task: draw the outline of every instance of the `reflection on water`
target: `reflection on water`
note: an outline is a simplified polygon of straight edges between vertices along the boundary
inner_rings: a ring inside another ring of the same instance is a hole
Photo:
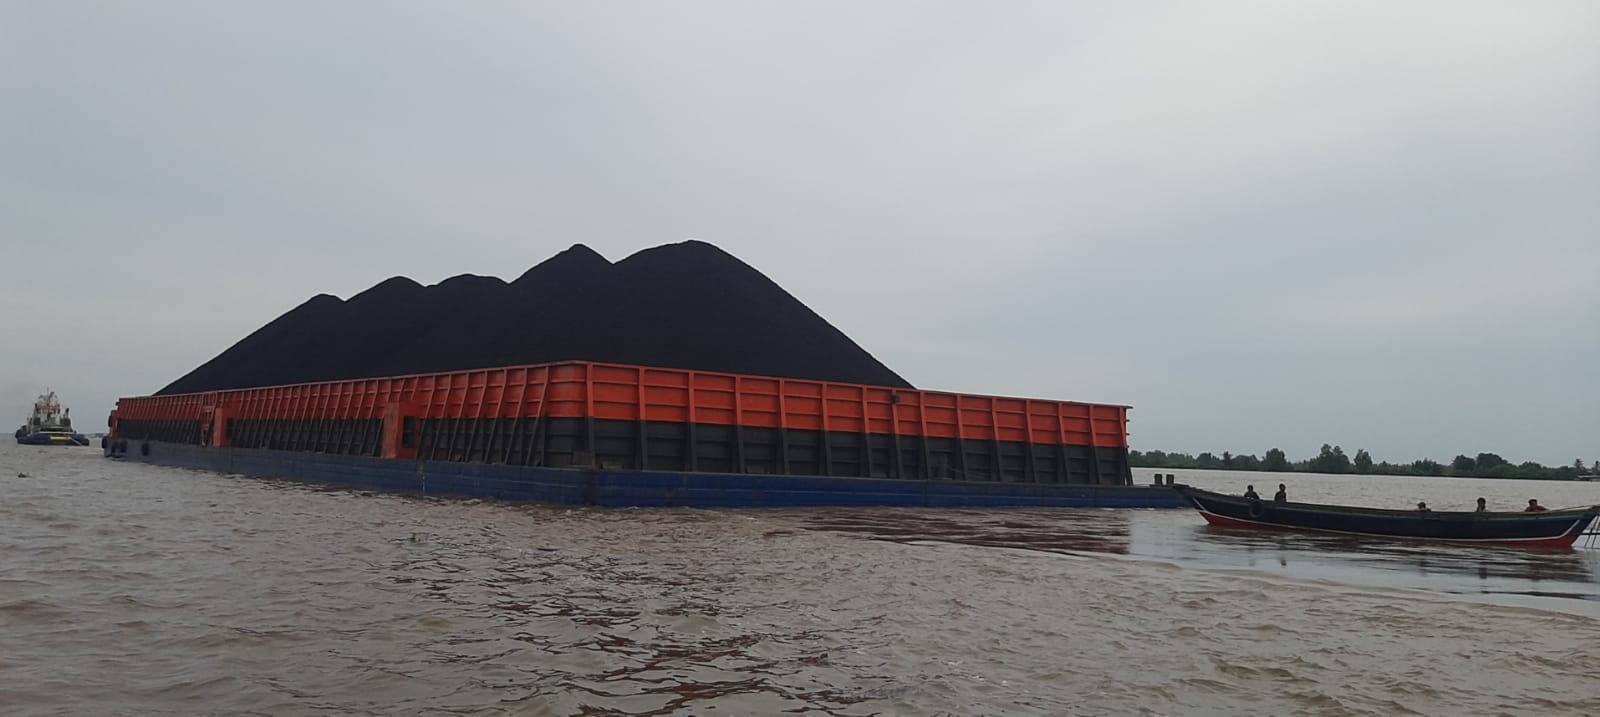
[[[1327,535],[1233,531],[1208,525],[1192,514],[1168,520],[1141,517],[1135,519],[1132,553],[1225,568],[1242,568],[1364,585],[1428,590],[1497,603],[1536,606],[1600,617],[1600,554],[1593,537],[1581,538],[1576,549],[1555,550],[1370,539]],[[1223,471],[1187,471],[1178,481],[1225,493],[1240,494],[1247,485],[1286,483],[1290,495],[1309,502],[1376,507],[1410,506],[1421,500],[1438,510],[1471,510],[1477,498],[1484,498],[1491,507],[1515,510],[1531,497],[1556,509],[1600,504],[1600,484],[1576,482],[1348,475],[1339,477]],[[1136,482],[1148,481],[1148,469],[1136,470]]]
[[[1043,509],[991,511],[898,511],[846,510],[815,513],[802,523],[806,528],[861,536],[869,539],[911,544],[929,542],[1016,549],[1064,554],[1085,553],[1111,554],[1136,559],[1161,559],[1201,568],[1265,570],[1298,577],[1366,585],[1429,590],[1521,605],[1529,604],[1524,598],[1559,599],[1557,609],[1600,614],[1600,579],[1596,579],[1600,551],[1581,549],[1530,549],[1377,539],[1336,535],[1230,529],[1207,525],[1190,511],[1130,511]],[[1570,604],[1571,599],[1595,604],[1593,608]]]
[[[1317,561],[1322,560],[1342,561],[1371,570],[1410,572],[1426,575],[1441,573],[1471,576],[1483,581],[1556,581],[1591,584],[1596,581],[1587,555],[1572,549],[1528,549],[1425,542],[1396,541],[1348,536],[1254,531],[1203,525],[1194,530],[1194,541],[1221,551],[1273,551],[1282,566],[1291,560]],[[1516,592],[1585,598],[1596,597],[1572,591],[1520,591]]]
[[[1600,664],[1591,658],[1600,630],[1593,550],[1550,555],[1363,544],[1279,535],[1228,535],[1205,530],[1193,511],[1022,510],[583,510],[385,495],[109,462],[92,455],[0,446],[0,555],[0,712],[10,714],[492,715],[942,715],[1521,714],[1600,715]],[[1504,611],[1472,602],[1530,605],[1541,609]]]
[[[1128,511],[1094,511],[1058,509],[1033,511],[856,511],[822,514],[806,522],[808,528],[859,534],[878,540],[901,542],[934,541],[979,546],[1023,549],[1061,553],[1084,552],[1128,554],[1130,542],[1130,521]]]

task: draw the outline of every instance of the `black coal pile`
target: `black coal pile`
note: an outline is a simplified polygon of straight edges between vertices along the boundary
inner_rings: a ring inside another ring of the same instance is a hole
[[[708,243],[689,241],[645,250],[613,264],[581,243],[549,259],[509,284],[496,278],[463,274],[427,288],[407,278],[393,277],[347,300],[320,294],[266,325],[159,392],[167,394],[576,360],[582,360],[903,387],[909,384],[763,274]]]

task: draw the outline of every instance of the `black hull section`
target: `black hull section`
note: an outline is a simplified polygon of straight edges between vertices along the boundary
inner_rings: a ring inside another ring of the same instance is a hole
[[[423,419],[408,423],[408,439],[420,460],[503,465],[742,474],[1080,485],[1131,486],[1131,472],[1126,448],[1034,444],[1019,442],[727,426],[708,424],[562,418],[558,419]],[[382,420],[227,420],[227,443],[234,447],[379,457],[383,446]],[[154,441],[202,445],[206,432],[200,421],[155,421],[121,420],[117,431],[121,439],[135,442]]]
[[[110,440],[106,454],[114,459],[251,476],[440,496],[472,497],[576,506],[734,508],[835,507],[916,507],[949,508],[983,507],[1182,508],[1183,500],[1172,488],[1148,486],[1110,486],[701,473],[676,471],[555,468],[395,459],[231,447],[210,447],[154,441]]]
[[[1600,508],[1538,513],[1495,513],[1398,511],[1298,503],[1277,503],[1220,494],[1177,485],[1178,492],[1212,524],[1236,527],[1272,528],[1396,538],[1470,542],[1560,545],[1570,546],[1600,512]]]

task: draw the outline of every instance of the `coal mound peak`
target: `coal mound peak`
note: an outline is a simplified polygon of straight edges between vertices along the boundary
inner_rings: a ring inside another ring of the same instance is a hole
[[[614,264],[580,243],[531,268],[509,284],[497,278],[466,274],[426,287],[406,277],[392,277],[346,300],[321,293],[269,323],[160,391],[158,395],[576,360],[772,376],[910,388],[908,383],[760,272],[711,244],[693,240],[646,249]]]

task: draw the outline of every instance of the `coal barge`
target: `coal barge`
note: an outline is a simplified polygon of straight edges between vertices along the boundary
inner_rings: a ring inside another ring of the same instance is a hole
[[[423,494],[604,507],[793,507],[831,506],[1180,508],[1183,499],[1171,488],[1133,485],[1128,459],[1127,406],[977,395],[811,380],[582,361],[565,361],[521,366],[123,398],[111,416],[103,451],[112,458],[233,474]]]

